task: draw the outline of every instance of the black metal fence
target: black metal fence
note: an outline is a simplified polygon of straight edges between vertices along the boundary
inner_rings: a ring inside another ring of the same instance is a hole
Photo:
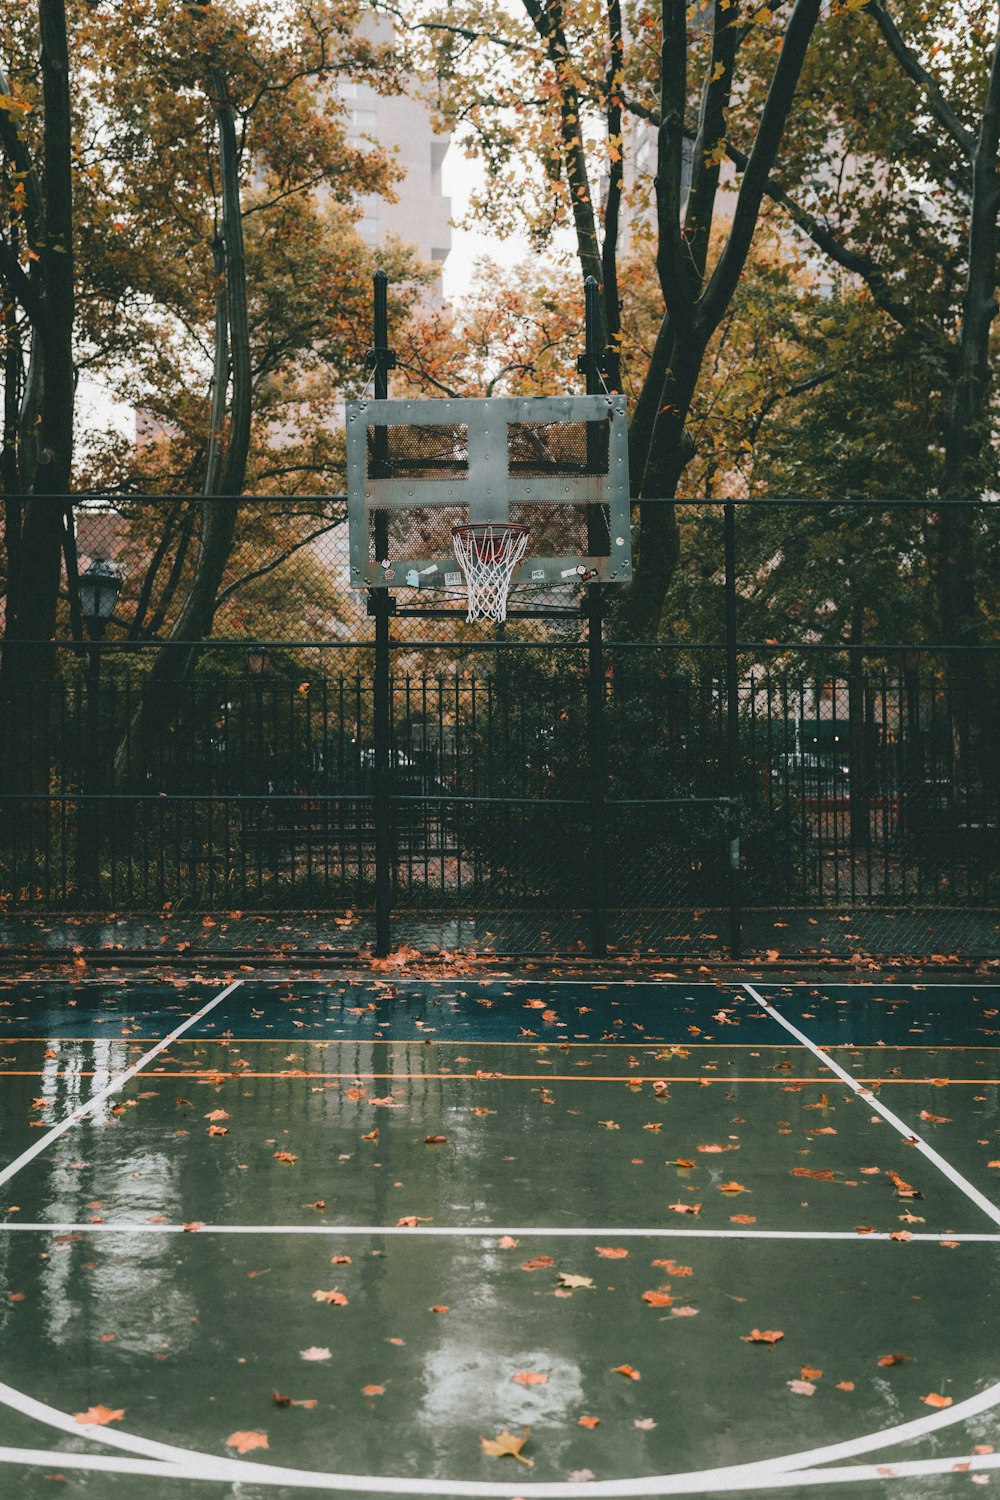
[[[500,952],[694,953],[718,949],[788,952],[995,953],[1000,889],[997,787],[963,751],[946,647],[740,639],[735,507],[716,507],[720,640],[615,641],[613,602],[597,595],[546,602],[542,617],[515,612],[502,628],[407,613],[376,619],[340,582],[343,524],[331,520],[326,551],[275,519],[300,518],[306,536],[326,502],[247,509],[218,619],[230,632],[203,645],[180,678],[160,678],[151,719],[146,682],[166,626],[190,560],[174,567],[183,532],[169,501],[86,512],[76,531],[81,558],[111,555],[130,568],[107,638],[91,644],[70,638],[70,594],[51,681],[5,713],[1,747],[0,895],[7,910],[151,912],[166,910],[319,913],[351,941],[472,946]],[[269,631],[259,588],[283,607],[273,612],[287,639]]]

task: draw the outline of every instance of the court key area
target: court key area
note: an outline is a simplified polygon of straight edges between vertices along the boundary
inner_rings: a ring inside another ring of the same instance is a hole
[[[0,1058],[4,1124],[0,1162],[0,1494],[114,1500],[283,1500],[303,1493],[521,1498],[729,1495],[952,1497],[1000,1486],[1000,1051],[1000,986],[388,977],[363,976],[189,984],[32,978],[0,987]]]

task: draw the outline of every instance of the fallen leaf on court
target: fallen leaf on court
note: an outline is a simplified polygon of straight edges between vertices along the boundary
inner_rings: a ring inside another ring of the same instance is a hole
[[[411,1215],[401,1217],[397,1221],[397,1227],[405,1227],[414,1228],[423,1222],[431,1222],[431,1218]]]
[[[800,1374],[802,1379],[806,1381],[814,1381],[820,1379],[823,1373],[822,1369],[812,1367],[806,1364],[801,1367]]]
[[[645,1123],[642,1128],[645,1130],[653,1132],[659,1132],[662,1127],[662,1122],[653,1122],[649,1123]]]
[[[905,1355],[901,1353],[895,1353],[882,1356],[877,1359],[877,1366],[885,1368],[904,1362]]]
[[[424,1140],[424,1144],[437,1144],[446,1143],[448,1138],[443,1135],[427,1135]]]
[[[844,1391],[853,1391],[855,1388],[855,1383],[851,1381],[842,1381],[836,1383],[836,1389]]]
[[[808,1178],[823,1181],[831,1181],[835,1180],[835,1172],[830,1168],[812,1169],[800,1167],[792,1168],[790,1174],[797,1177]]]
[[[525,1386],[539,1385],[547,1383],[548,1379],[547,1373],[530,1371],[518,1371],[512,1377],[513,1382]]]
[[[986,1455],[994,1452],[993,1444],[985,1443],[974,1445],[973,1452],[978,1455]]]
[[[502,1235],[498,1241],[498,1247],[504,1249],[517,1247],[519,1243],[517,1239],[509,1235]]]
[[[941,1395],[937,1393],[932,1392],[920,1398],[923,1403],[934,1408],[947,1408],[953,1404],[953,1398]]]
[[[218,1108],[205,1114],[204,1118],[210,1121],[217,1121],[229,1119],[231,1115],[222,1108]]]
[[[660,1290],[646,1290],[641,1295],[641,1300],[651,1306],[663,1307],[670,1306],[673,1300],[669,1294]]]
[[[96,1405],[90,1407],[84,1412],[74,1414],[74,1420],[81,1425],[95,1425],[102,1426],[114,1422],[121,1421],[125,1413],[125,1409],[112,1409],[102,1405]]]
[[[670,1159],[665,1161],[665,1165],[670,1165],[682,1169],[693,1169],[697,1164],[691,1159],[686,1159],[680,1158],[678,1159]]]
[[[318,1302],[323,1302],[330,1306],[344,1306],[348,1305],[348,1298],[337,1289],[326,1290],[318,1289],[312,1293],[312,1299]]]
[[[912,1232],[905,1230],[890,1233],[889,1237],[891,1241],[906,1242],[912,1239]]]
[[[697,1215],[700,1213],[701,1203],[677,1203],[669,1205],[670,1211],[686,1214]]]
[[[805,1396],[811,1396],[815,1393],[816,1387],[812,1382],[804,1379],[792,1379],[785,1382],[793,1394]]]
[[[377,1126],[369,1132],[362,1134],[360,1138],[363,1141],[377,1141],[380,1133],[379,1128]]]
[[[470,1106],[470,1112],[478,1116],[487,1116],[497,1112],[482,1106]]]
[[[735,1195],[749,1191],[745,1186],[736,1181],[731,1181],[726,1183],[720,1184],[718,1190],[724,1193]]]
[[[783,1331],[769,1330],[762,1330],[755,1328],[747,1335],[741,1336],[741,1341],[758,1343],[773,1344],[785,1337]]]
[[[730,1215],[730,1222],[735,1224],[746,1225],[752,1224],[757,1222],[756,1216],[742,1214]]]
[[[653,1430],[657,1425],[654,1419],[650,1417],[638,1419],[633,1419],[633,1428],[644,1431]]]
[[[208,1127],[208,1134],[211,1136],[226,1136],[229,1132],[228,1127],[221,1126],[212,1124]]]
[[[204,1226],[203,1221],[189,1221],[182,1224],[183,1232],[192,1233],[199,1232]]]
[[[951,1123],[951,1117],[946,1117],[938,1116],[926,1110],[922,1109],[919,1114],[920,1119],[927,1122],[940,1123]]]
[[[521,1264],[521,1269],[525,1271],[533,1271],[549,1267],[555,1264],[553,1257],[545,1255],[539,1255]]]
[[[595,1246],[598,1256],[608,1259],[617,1259],[626,1258],[630,1252],[625,1248],[621,1247]]]
[[[272,1390],[272,1401],[281,1408],[300,1407],[306,1409],[314,1409],[318,1403],[317,1398],[295,1399],[274,1390]]]
[[[671,1316],[678,1317],[689,1317],[698,1315],[698,1309],[687,1305],[675,1306],[671,1308]]]
[[[582,1415],[578,1420],[578,1425],[588,1429],[594,1429],[600,1422],[600,1418],[592,1415]]]
[[[449,1310],[449,1305],[437,1304],[431,1306],[429,1310],[433,1313],[438,1314],[446,1314]]]
[[[372,1397],[384,1394],[385,1387],[378,1384],[368,1384],[362,1388],[362,1394],[368,1397]]]
[[[585,1482],[593,1480],[595,1476],[594,1472],[588,1468],[581,1469],[570,1471],[568,1477],[571,1482]]]
[[[501,1432],[493,1439],[480,1437],[480,1441],[485,1452],[491,1456],[500,1457],[509,1456],[528,1467],[533,1467],[533,1460],[523,1456],[522,1450],[530,1435],[531,1427],[526,1427],[521,1438],[517,1437],[506,1429]]]
[[[352,1264],[351,1256],[344,1254],[336,1254],[331,1257],[331,1264]]]
[[[640,1372],[633,1367],[627,1364],[623,1364],[613,1368],[613,1373],[618,1373],[629,1379],[636,1381],[641,1379]]]
[[[303,1205],[304,1207],[315,1210],[324,1210],[327,1206],[326,1200],[316,1200],[311,1203]]]
[[[716,1154],[724,1152],[731,1148],[725,1145],[717,1144],[701,1144],[696,1148],[699,1153],[710,1154]]]
[[[1000,1159],[992,1160],[987,1163],[988,1168],[1000,1168]]]
[[[668,1258],[666,1259],[654,1259],[651,1264],[655,1267],[664,1269],[670,1276],[681,1277],[693,1275],[693,1270],[691,1267],[677,1264],[673,1259]]]
[[[284,1151],[274,1152],[274,1158],[280,1162],[291,1164],[298,1160],[298,1155]]]
[[[876,1233],[875,1226],[867,1225],[856,1225],[854,1228],[856,1233],[860,1235],[864,1235]]]
[[[955,1240],[941,1240],[937,1243],[942,1247],[947,1248],[959,1248],[960,1242]]]
[[[620,1130],[620,1125],[616,1122],[610,1119],[606,1120],[601,1120],[596,1123],[609,1130]]]
[[[595,1289],[593,1279],[589,1277],[570,1273],[558,1272],[560,1286],[571,1289]]]
[[[318,1362],[327,1360],[331,1358],[331,1349],[321,1346],[311,1346],[308,1348],[300,1351],[300,1358],[306,1361]]]
[[[256,1431],[238,1431],[231,1434],[226,1440],[226,1446],[233,1447],[241,1454],[258,1449],[267,1449],[269,1445],[267,1435]]]
[[[826,1110],[829,1106],[828,1096],[824,1093],[822,1093],[818,1102],[811,1103],[803,1105],[803,1109],[818,1110]]]

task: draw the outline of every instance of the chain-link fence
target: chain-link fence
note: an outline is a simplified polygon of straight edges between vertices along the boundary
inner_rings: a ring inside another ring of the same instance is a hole
[[[401,590],[380,658],[367,596],[346,589],[346,524],[340,499],[244,501],[208,642],[164,644],[194,583],[203,506],[196,501],[133,499],[76,510],[76,572],[100,558],[119,564],[123,583],[103,640],[91,643],[81,625],[78,579],[66,576],[51,673],[5,710],[0,745],[0,893],[7,910],[323,912],[362,941],[391,919],[393,939],[502,952],[693,954],[718,949],[800,954],[996,952],[1000,885],[1000,811],[990,755],[971,755],[952,678],[956,652],[916,640],[897,645],[739,639],[721,603],[740,588],[739,568],[724,569],[720,507],[701,507],[699,521],[718,545],[708,582],[719,593],[720,640],[616,641],[614,599],[567,589],[545,606],[516,600],[505,626],[471,625],[449,608],[418,616]],[[5,668],[18,651],[39,647],[7,643]],[[387,709],[377,712],[381,671]]]

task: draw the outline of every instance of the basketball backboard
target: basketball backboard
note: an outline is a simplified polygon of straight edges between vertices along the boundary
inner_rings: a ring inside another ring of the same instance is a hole
[[[479,522],[511,523],[528,528],[527,551],[512,580],[512,590],[571,587],[584,581],[629,582],[632,572],[626,407],[622,395],[496,398],[477,399],[366,399],[346,402],[350,580],[352,587],[464,592],[453,544],[454,527]]]

